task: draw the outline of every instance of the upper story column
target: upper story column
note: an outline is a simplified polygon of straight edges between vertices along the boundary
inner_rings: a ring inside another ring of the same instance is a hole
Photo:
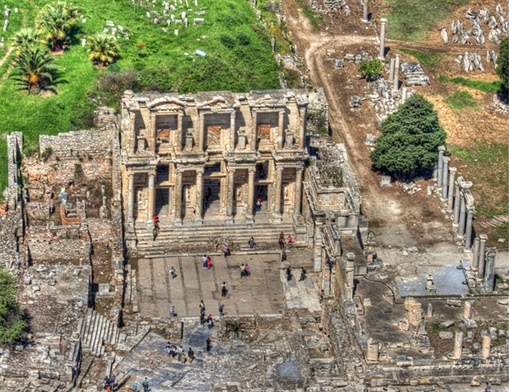
[[[236,120],[236,111],[234,108],[233,110],[230,114],[230,151],[236,150],[235,149],[235,140]]]
[[[133,222],[134,218],[134,173],[130,172],[128,172],[128,190],[127,188],[128,196],[128,205],[127,218],[128,222]]]
[[[205,114],[202,110],[199,114],[199,125],[198,130],[199,128],[198,143],[199,144],[198,149],[200,151],[204,151],[205,149],[205,131],[206,133],[205,126]]]

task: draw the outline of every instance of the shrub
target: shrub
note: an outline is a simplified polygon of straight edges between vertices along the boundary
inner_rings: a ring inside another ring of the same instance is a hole
[[[248,35],[244,33],[240,33],[237,35],[237,39],[240,45],[246,46],[250,44],[250,39],[249,35]]]
[[[236,43],[234,39],[227,35],[221,35],[220,38],[221,43],[226,47],[230,49],[232,49],[235,47]]]

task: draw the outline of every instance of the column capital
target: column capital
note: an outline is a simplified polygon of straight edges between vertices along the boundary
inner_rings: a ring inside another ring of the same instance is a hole
[[[480,234],[479,236],[479,240],[482,242],[486,242],[488,238],[489,237],[485,234]]]
[[[278,166],[280,165],[276,166],[276,170],[279,172],[282,172],[284,170],[284,166]]]
[[[387,24],[387,18],[381,18],[380,20],[382,24]]]
[[[449,167],[449,172],[451,173],[455,173],[457,172],[457,168],[455,167]]]
[[[439,152],[444,152],[446,149],[446,147],[442,145],[438,147]]]
[[[448,156],[444,156],[443,159],[444,163],[449,163],[450,161],[450,157]]]
[[[473,182],[471,181],[462,181],[464,182],[460,182],[462,183],[460,184],[463,190],[469,189],[473,186]]]

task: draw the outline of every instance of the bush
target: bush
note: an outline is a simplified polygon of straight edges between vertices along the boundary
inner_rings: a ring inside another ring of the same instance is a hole
[[[383,69],[383,66],[380,60],[376,59],[371,60],[363,61],[360,64],[359,70],[367,80],[374,80],[378,79],[379,76]]]
[[[100,95],[109,102],[113,100],[119,101],[125,90],[139,90],[140,86],[139,74],[135,71],[131,70],[127,70],[119,72],[106,72],[101,74],[97,82],[97,88],[99,95]]]
[[[0,344],[11,344],[19,340],[26,327],[26,323],[23,317],[23,313],[17,301],[16,284],[15,277],[8,272],[0,268]]]
[[[227,35],[221,35],[220,38],[221,43],[226,47],[230,49],[232,49],[235,47],[236,43],[234,39]]]

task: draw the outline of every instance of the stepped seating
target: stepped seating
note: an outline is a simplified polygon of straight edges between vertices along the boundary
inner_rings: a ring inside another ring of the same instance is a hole
[[[117,326],[104,316],[92,309],[88,309],[86,317],[80,320],[79,326],[78,326],[82,344],[83,351],[98,357],[103,355],[105,350],[105,344],[115,345],[118,343],[120,334]]]
[[[249,228],[245,226],[233,225],[215,225],[171,227],[162,226],[156,240],[152,241],[152,233],[148,230],[141,229],[137,231],[137,254],[141,257],[159,257],[171,253],[179,252],[198,253],[220,251],[222,250],[222,244],[227,240],[232,246],[232,250],[236,251],[248,249],[248,240],[252,235],[255,239],[258,249],[268,248],[273,249],[277,248],[277,243],[280,232],[284,232],[286,236],[290,234],[295,237],[294,227],[292,222],[285,222],[285,223],[258,225]]]

